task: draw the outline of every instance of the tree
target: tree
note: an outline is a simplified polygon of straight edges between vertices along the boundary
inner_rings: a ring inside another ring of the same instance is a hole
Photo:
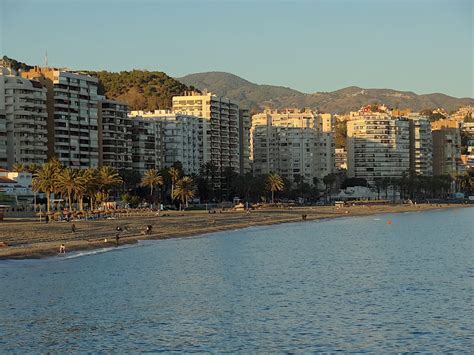
[[[168,173],[170,177],[171,181],[171,195],[173,201],[175,194],[174,189],[176,184],[180,179],[181,175],[181,171],[177,168],[176,167],[172,167],[168,169]]]
[[[336,181],[336,175],[333,173],[331,173],[323,177],[323,182],[326,186],[326,190],[330,190]]]
[[[267,177],[267,189],[272,192],[271,193],[271,201],[272,205],[274,202],[274,193],[280,191],[284,190],[284,184],[283,180],[278,174],[272,173]]]
[[[150,195],[152,198],[153,194],[153,187],[159,185],[163,185],[163,177],[160,175],[158,173],[155,169],[151,169],[146,171],[145,172],[141,182],[141,185],[150,187]]]
[[[119,174],[123,182],[123,190],[130,190],[135,188],[141,181],[141,176],[139,172],[135,170],[123,169],[119,170]]]
[[[97,179],[98,191],[95,196],[96,200],[102,201],[103,202],[107,200],[109,195],[109,190],[114,187],[122,184],[122,180],[117,171],[113,168],[106,166],[104,166],[98,169],[97,175]]]
[[[61,171],[57,176],[56,184],[58,191],[67,196],[68,200],[68,204],[69,210],[72,210],[72,197],[77,191],[81,190],[84,185],[84,180],[78,171],[70,168],[66,168]]]
[[[19,173],[26,172],[27,172],[27,168],[25,164],[19,163],[15,163],[12,167],[12,171]]]
[[[185,176],[176,182],[176,185],[174,191],[173,199],[179,199],[187,208],[189,199],[192,199],[195,195],[195,186],[194,182],[192,178],[188,176]]]
[[[55,161],[51,161],[44,164],[38,171],[33,178],[32,183],[32,187],[34,191],[39,192],[44,192],[46,196],[47,202],[47,212],[50,212],[51,201],[50,203],[51,194],[57,191],[56,180],[60,170],[58,166]]]

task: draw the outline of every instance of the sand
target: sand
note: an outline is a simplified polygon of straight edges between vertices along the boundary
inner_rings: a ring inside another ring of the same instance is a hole
[[[65,244],[67,252],[116,246],[116,227],[120,226],[124,231],[120,233],[119,245],[135,243],[139,240],[176,238],[242,228],[253,226],[302,221],[302,214],[307,214],[307,221],[321,219],[354,216],[361,216],[386,213],[417,212],[433,209],[466,207],[462,205],[446,205],[419,204],[412,205],[355,206],[340,208],[326,206],[257,210],[250,213],[231,211],[225,211],[221,213],[210,214],[205,211],[164,211],[157,217],[156,213],[146,212],[111,220],[41,223],[37,220],[29,219],[7,219],[0,222],[0,259],[9,259],[38,258],[58,255],[60,244]],[[147,225],[153,225],[152,233],[144,235],[144,231]],[[76,227],[76,233],[72,232],[72,222]],[[9,246],[1,248],[2,242]]]

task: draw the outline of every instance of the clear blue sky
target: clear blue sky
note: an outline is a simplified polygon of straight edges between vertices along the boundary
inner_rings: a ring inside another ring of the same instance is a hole
[[[473,0],[395,0],[253,1],[205,0],[199,1],[93,0],[74,1],[60,0],[0,0],[1,53],[31,64],[43,64],[46,49],[50,65],[65,66],[75,69],[104,69],[116,71],[137,68],[163,71],[175,77],[202,71],[224,71],[233,73],[254,82],[287,86],[306,92],[329,91],[352,85],[370,88],[390,88],[425,93],[440,92],[459,97],[473,97],[474,48],[473,39]]]

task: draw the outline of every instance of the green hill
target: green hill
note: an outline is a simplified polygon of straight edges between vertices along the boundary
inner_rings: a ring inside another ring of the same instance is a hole
[[[103,71],[87,71],[87,73],[98,77],[99,81],[99,93],[103,94],[107,97],[128,103],[131,110],[145,110],[166,109],[171,108],[173,96],[181,95],[186,91],[194,89],[183,84],[162,72],[154,71],[133,70],[131,71],[113,72]]]

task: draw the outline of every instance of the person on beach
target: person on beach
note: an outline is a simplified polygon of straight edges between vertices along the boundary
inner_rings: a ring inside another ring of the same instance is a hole
[[[117,233],[115,238],[116,242],[117,247],[118,246],[120,238],[119,233]]]
[[[65,254],[66,253],[66,249],[64,244],[61,244],[59,249],[59,253],[61,254]]]
[[[119,226],[117,226],[116,229],[117,232],[121,232],[124,230]]]
[[[73,223],[71,227],[72,233],[75,233],[76,231],[76,227],[74,223]]]
[[[145,234],[147,234],[147,235],[151,233],[152,229],[152,226],[151,225],[147,225],[146,229]]]

